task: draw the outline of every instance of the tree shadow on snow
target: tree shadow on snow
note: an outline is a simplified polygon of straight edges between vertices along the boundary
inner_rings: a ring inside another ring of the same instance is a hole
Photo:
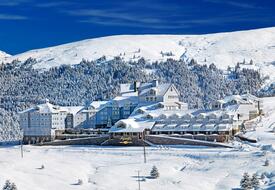
[[[77,182],[75,183],[70,184],[70,185],[75,186],[79,186],[81,185]]]
[[[140,175],[142,176],[137,177],[139,176],[131,176],[131,177],[136,179],[137,182],[138,180],[139,177],[139,181],[145,181],[147,179],[155,179],[153,177],[149,176],[144,176]]]

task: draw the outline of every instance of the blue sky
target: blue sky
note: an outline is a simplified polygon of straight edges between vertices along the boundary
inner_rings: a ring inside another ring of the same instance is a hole
[[[271,0],[127,0],[47,0],[0,0],[0,50],[13,54],[21,53],[27,50],[46,47],[80,40],[84,39],[104,36],[122,34],[199,34],[250,29],[275,26],[275,1]]]

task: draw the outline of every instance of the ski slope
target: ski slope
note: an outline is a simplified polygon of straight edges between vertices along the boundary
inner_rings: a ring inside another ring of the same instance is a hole
[[[238,62],[243,62],[245,59],[248,64],[252,58],[254,64],[245,67],[260,70],[263,74],[271,77],[271,81],[275,81],[275,27],[253,30],[214,34],[198,35],[122,35],[105,37],[90,39],[72,43],[41,49],[33,50],[20,54],[4,58],[0,56],[0,62],[10,62],[15,59],[24,61],[30,57],[37,59],[38,63],[34,67],[38,69],[47,69],[65,64],[73,65],[79,63],[82,59],[95,60],[105,55],[107,59],[112,59],[116,56],[120,56],[125,60],[136,60],[142,56],[147,60],[152,62],[157,61],[162,61],[168,58],[189,60],[193,58],[197,60],[199,64],[209,64],[214,63],[220,68],[224,70],[229,66],[233,66]]]
[[[20,146],[8,147],[0,147],[0,186],[8,179],[15,183],[20,190],[45,190],[52,189],[73,190],[77,189],[82,190],[90,189],[101,190],[129,190],[138,189],[137,175],[137,171],[140,170],[140,174],[145,181],[141,181],[141,189],[160,190],[169,190],[167,189],[179,190],[183,189],[194,190],[204,189],[205,190],[238,189],[240,180],[244,172],[248,172],[251,175],[256,172],[260,177],[264,173],[264,178],[260,180],[261,189],[275,189],[275,135],[272,131],[275,121],[275,98],[264,98],[265,116],[258,120],[256,131],[251,131],[245,134],[249,137],[259,140],[254,144],[236,141],[232,142],[233,149],[227,148],[216,148],[187,146],[157,147],[149,147],[146,149],[147,163],[143,163],[143,147],[107,147],[85,146],[44,147],[34,146],[24,146],[24,158],[20,157]],[[157,166],[160,176],[158,179],[150,179],[149,174],[153,165]],[[270,166],[264,166],[264,163],[267,158],[270,162]],[[78,178],[83,180],[83,185],[77,185]],[[40,169],[43,164],[45,169]]]

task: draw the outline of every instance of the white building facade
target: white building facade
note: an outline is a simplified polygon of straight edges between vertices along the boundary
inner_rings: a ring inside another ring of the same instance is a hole
[[[180,100],[180,94],[174,85],[166,83],[162,84],[155,80],[147,83],[136,82],[120,85],[120,95],[108,101],[94,101],[90,104],[85,106],[71,106],[67,107],[54,105],[47,101],[43,104],[34,107],[20,112],[20,125],[24,132],[24,141],[27,143],[33,143],[52,140],[57,134],[57,132],[62,133],[68,129],[72,130],[77,129],[103,129],[109,131],[111,137],[129,136],[136,135],[140,137],[145,134],[160,135],[180,135],[184,137],[192,136],[201,140],[209,138],[214,135],[219,135],[227,137],[233,135],[240,130],[240,126],[246,121],[253,119],[262,113],[262,103],[260,99],[249,94],[230,96],[212,103],[212,110],[189,110],[188,105]]]

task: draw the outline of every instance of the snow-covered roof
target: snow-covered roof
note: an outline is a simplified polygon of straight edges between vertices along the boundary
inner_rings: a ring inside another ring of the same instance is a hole
[[[61,107],[61,111],[65,111],[70,113],[74,115],[81,111],[81,109],[82,111],[84,107],[82,106],[68,106],[66,107]]]
[[[238,102],[236,103],[241,103],[245,104],[246,103],[250,103],[250,102],[249,100],[245,100],[241,97],[243,96],[237,95],[232,95],[230,96],[226,96],[224,99],[218,100],[219,103],[224,104],[234,101]]]
[[[158,96],[162,96],[166,93],[168,89],[172,84],[166,83],[164,84],[159,84],[157,87],[157,91],[158,89],[157,94]]]
[[[182,114],[178,113],[177,114],[176,112],[171,114],[170,113],[169,118],[172,119],[180,118]]]
[[[130,104],[128,103],[134,104],[138,104],[138,99],[137,95],[133,95],[135,96],[118,96],[116,97],[112,100],[109,102],[116,103],[117,103],[119,107],[122,107],[126,104]]]
[[[132,83],[128,83],[124,84],[120,84],[120,94],[128,93],[133,92],[134,92],[135,88],[134,90],[134,84]]]
[[[46,102],[25,110],[18,113],[24,113],[32,111],[39,111],[39,113],[44,114],[53,114],[61,112],[65,112],[70,113],[74,115],[80,111],[85,107],[81,106],[59,106],[52,104],[48,101],[46,101]]]
[[[95,109],[100,109],[108,103],[110,101],[94,101],[89,105],[91,106]]]
[[[60,108],[59,106],[56,106],[48,102],[46,102],[46,103],[38,105],[37,104],[37,108],[38,108],[40,113],[58,113]]]
[[[172,84],[168,83],[159,84],[155,85],[152,81],[151,83],[142,83],[140,87],[139,88],[139,95],[141,96],[145,94],[151,90],[155,90],[157,96],[162,96],[166,93],[168,89]]]
[[[248,100],[256,101],[260,101],[260,98],[257,97],[249,93],[248,93],[241,95],[242,98],[246,98]]]
[[[152,131],[156,132],[157,131],[175,131],[175,130],[177,126],[177,124],[155,124],[153,128],[152,127]]]
[[[136,121],[135,119],[131,118],[127,119],[124,119],[120,120],[113,126],[111,128],[109,131],[109,132],[113,133],[117,133],[134,132],[142,132],[146,129],[150,129],[154,126],[155,122],[145,121]]]
[[[237,102],[237,103],[246,104],[250,104],[256,101],[260,101],[261,100],[257,97],[248,93],[247,94],[239,95],[235,95],[227,96],[223,99],[216,101],[222,104],[225,104],[233,101],[233,100]]]
[[[184,131],[188,132],[199,131],[227,131],[231,129],[232,128],[232,124],[228,123],[222,124],[224,123],[217,124],[213,124],[209,123],[205,124],[201,123],[184,123],[180,124],[172,123],[168,124],[162,123],[158,123],[153,126],[152,131],[156,132],[159,131]]]
[[[204,127],[206,131],[217,131],[216,124],[205,124]]]
[[[183,119],[190,119],[194,117],[194,115],[190,113],[187,113],[183,115],[180,117]]]
[[[37,110],[39,110],[35,108],[37,107],[33,107],[29,108],[19,112],[17,113],[21,114],[33,111]]]

